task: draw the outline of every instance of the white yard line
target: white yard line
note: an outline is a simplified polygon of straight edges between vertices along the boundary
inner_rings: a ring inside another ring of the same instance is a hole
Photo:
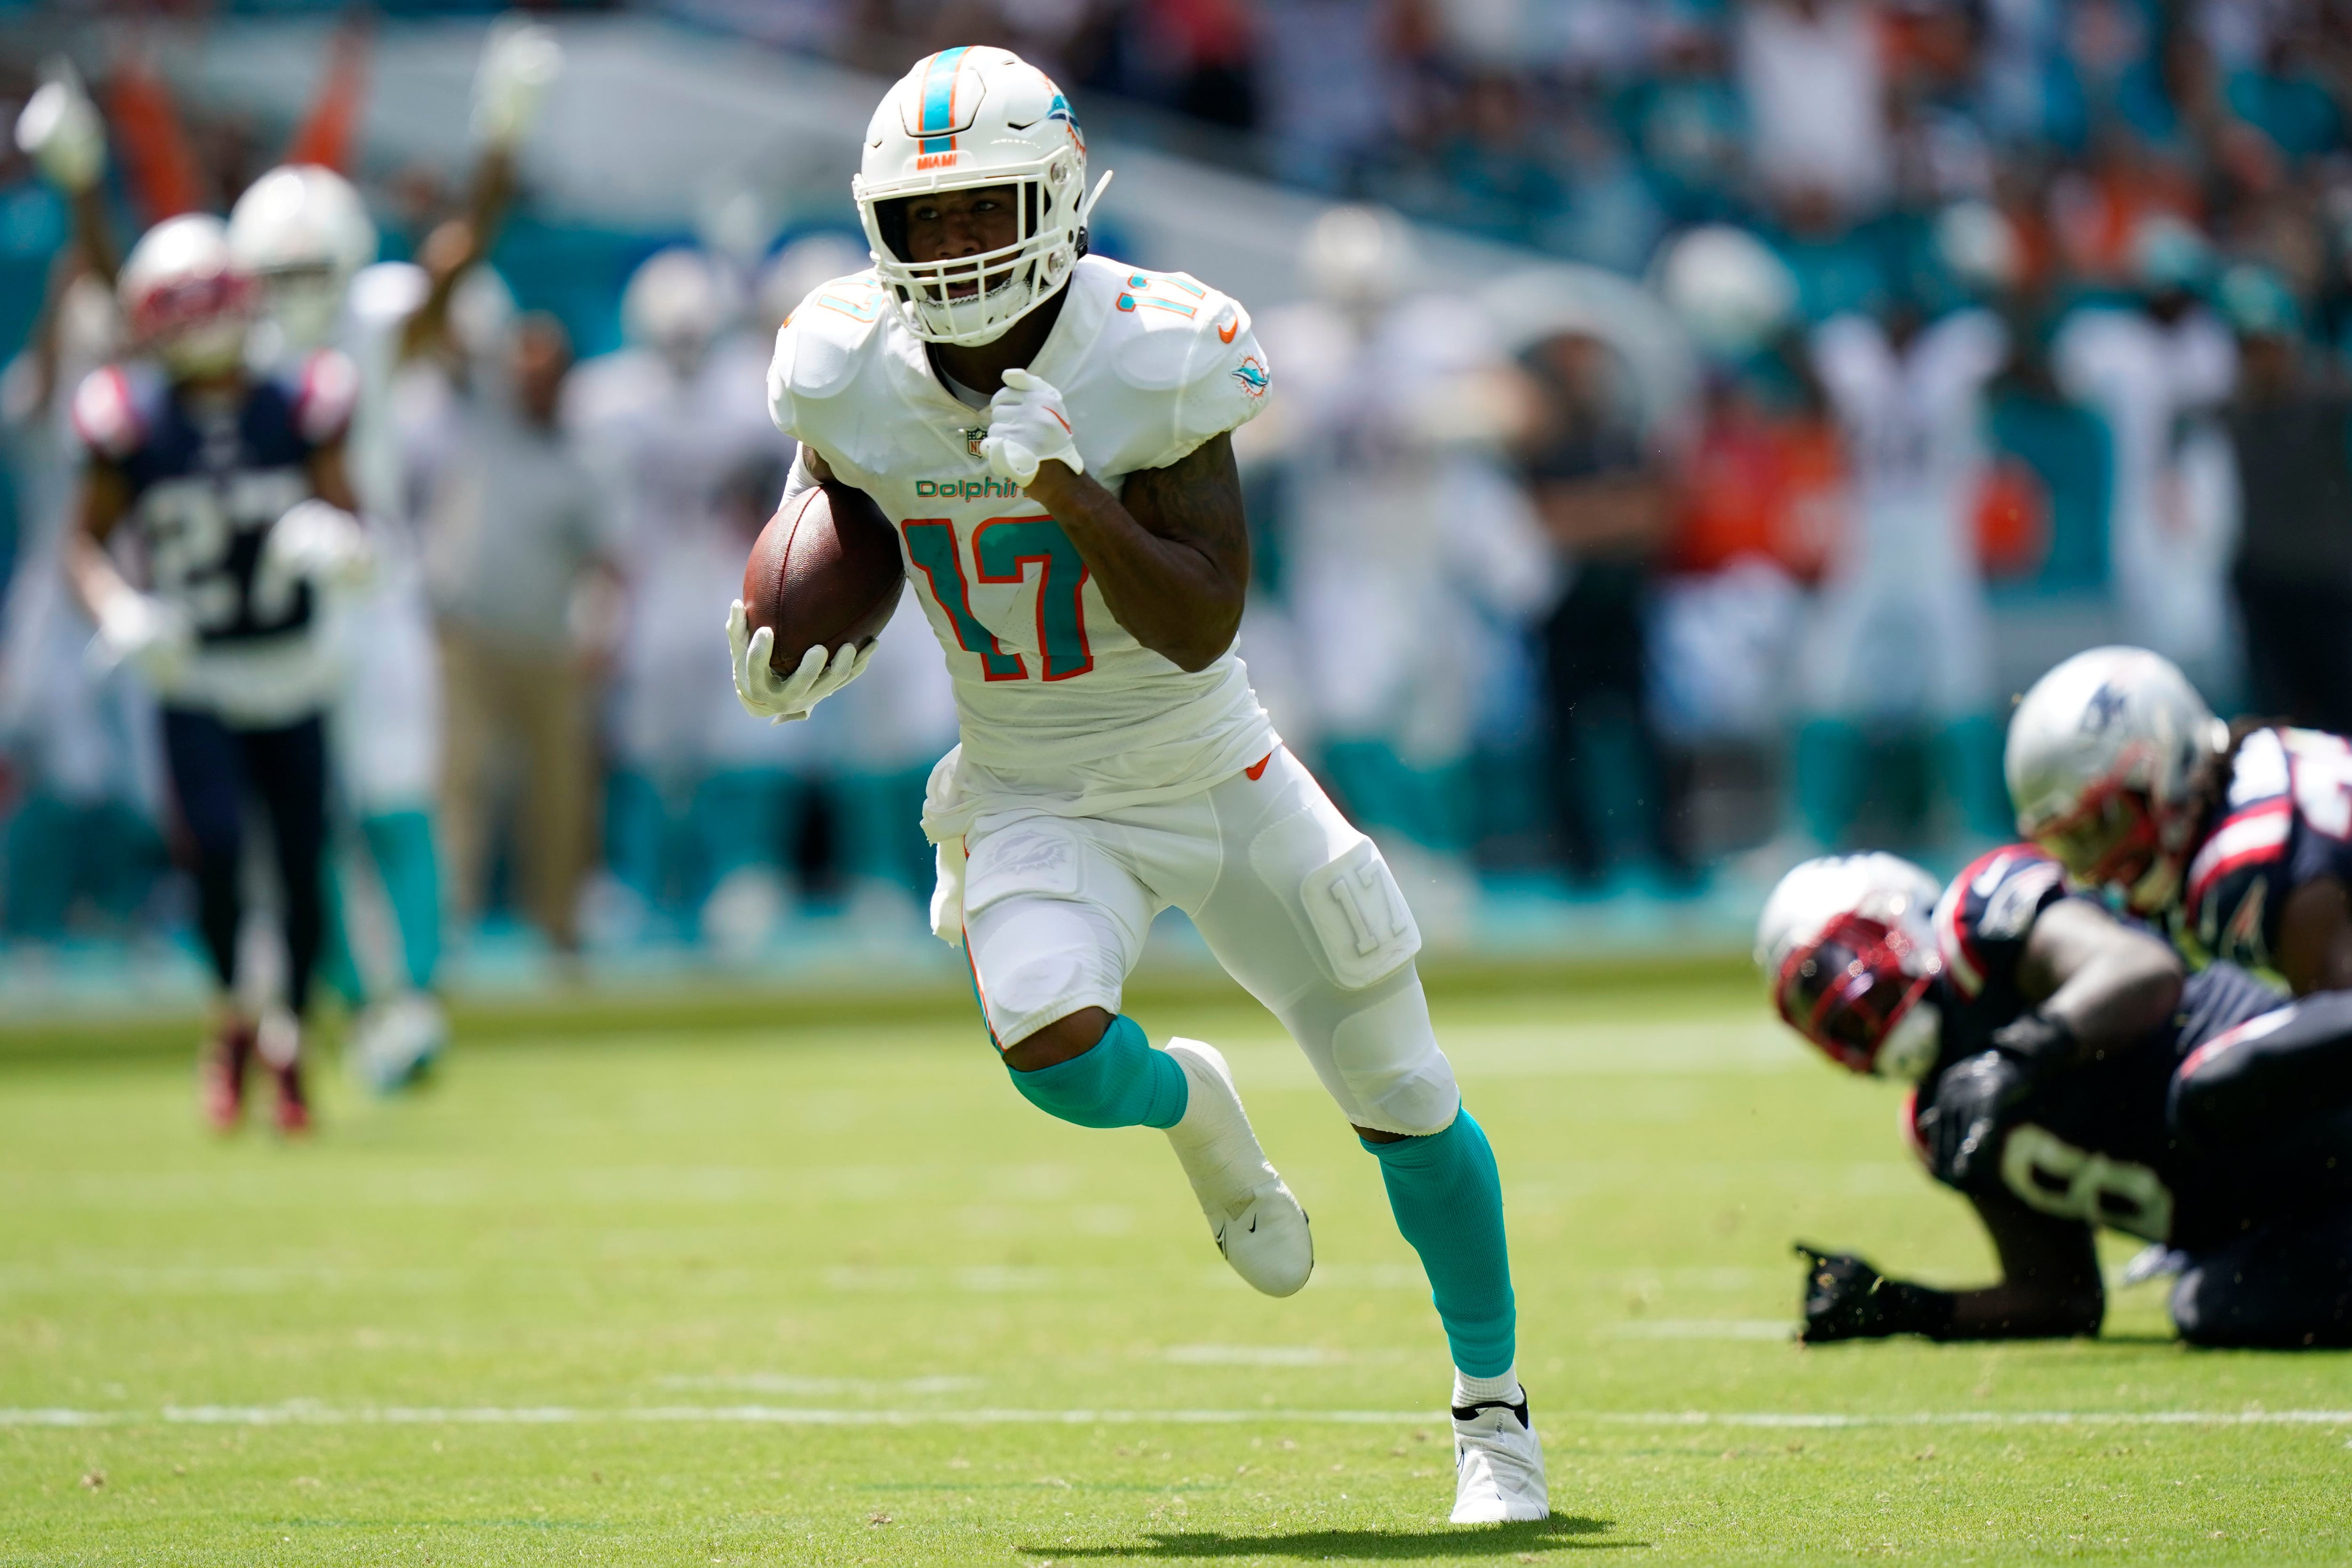
[[[1445,1412],[1271,1409],[929,1409],[797,1407],[753,1405],[584,1407],[562,1406],[330,1406],[307,1400],[270,1406],[169,1406],[157,1409],[0,1408],[0,1427],[68,1427],[139,1425],[581,1425],[636,1422],[851,1427],[940,1425],[1424,1425],[1446,1420]],[[2127,1426],[2352,1426],[2352,1410],[2240,1410],[2004,1411],[1984,1410],[1853,1413],[1658,1411],[1547,1414],[1547,1424],[1555,1431],[1586,1425],[1836,1429],[1895,1427]]]

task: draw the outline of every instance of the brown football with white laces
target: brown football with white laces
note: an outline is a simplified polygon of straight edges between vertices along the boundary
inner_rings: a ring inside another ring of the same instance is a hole
[[[870,497],[857,489],[828,480],[791,497],[764,526],[747,560],[741,592],[751,630],[773,629],[772,668],[781,675],[793,673],[809,648],[821,646],[830,651],[871,643],[891,618],[901,596],[904,569],[896,530]]]

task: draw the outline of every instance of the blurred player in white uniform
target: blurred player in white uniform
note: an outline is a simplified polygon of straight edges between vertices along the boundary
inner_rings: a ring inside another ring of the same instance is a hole
[[[989,1033],[1019,1094],[1078,1126],[1164,1128],[1228,1261],[1256,1289],[1279,1297],[1304,1286],[1313,1263],[1306,1216],[1259,1146],[1220,1053],[1192,1040],[1156,1049],[1119,1008],[1124,982],[1160,910],[1184,908],[1226,969],[1284,1021],[1381,1168],[1400,1229],[1422,1256],[1453,1354],[1458,1522],[1546,1517],[1542,1457],[1514,1370],[1516,1326],[1496,1162],[1436,1042],[1412,961],[1421,937],[1377,848],[1346,821],[1274,732],[1233,649],[1249,573],[1248,538],[1230,434],[1264,408],[1270,373],[1242,305],[1196,280],[1085,255],[1089,189],[1084,140],[1066,98],[1041,72],[1003,49],[960,47],[928,57],[892,87],[869,125],[856,193],[876,266],[817,288],[780,333],[768,384],[776,423],[802,442],[793,486],[831,478],[865,491],[891,521],[956,685],[962,742],[933,772],[924,826],[940,851],[933,926],[965,950]],[[859,674],[871,652],[813,648],[779,675],[772,631],[751,632],[740,600],[728,619],[739,697],[754,714],[796,719]]]
[[[756,953],[790,904],[780,857],[803,799],[810,737],[760,725],[727,700],[707,631],[709,612],[739,592],[745,554],[767,516],[792,451],[761,413],[766,347],[740,326],[741,288],[726,264],[700,249],[676,246],[648,258],[630,278],[622,305],[628,346],[579,366],[567,396],[567,423],[583,436],[590,459],[609,472],[622,517],[623,570],[629,600],[614,716],[616,768],[609,788],[607,856],[613,873],[648,915],[675,911],[724,954]]]
[[[1845,314],[1814,329],[1812,364],[1843,435],[1851,470],[1851,514],[1800,658],[1799,701],[1808,717],[1799,739],[1799,794],[1815,837],[1833,844],[1850,823],[1866,788],[1866,735],[1888,730],[1926,731],[1935,743],[1973,833],[2003,837],[2007,806],[1998,785],[1999,727],[1992,716],[1993,677],[1986,601],[1974,531],[1975,506],[1990,460],[1983,434],[1983,389],[2007,355],[2007,330],[1990,311],[1967,308],[1927,323],[1907,300],[1878,319]]]
[[[377,561],[369,590],[336,621],[348,682],[331,727],[339,789],[368,854],[330,863],[330,967],[338,987],[361,1012],[349,1058],[357,1076],[380,1092],[398,1089],[424,1073],[446,1045],[446,1018],[433,990],[441,950],[442,896],[433,819],[442,747],[441,676],[409,490],[395,386],[405,366],[446,334],[451,297],[487,250],[511,193],[513,150],[561,61],[545,29],[524,25],[493,29],[476,85],[475,130],[483,148],[471,213],[428,241],[423,264],[376,262],[377,233],[357,192],[341,174],[313,164],[273,168],[237,199],[228,230],[238,265],[260,285],[263,319],[255,338],[261,362],[289,363],[332,342],[359,370],[359,396],[345,449],[351,485],[370,524]]]
[[[1300,261],[1318,298],[1267,315],[1260,338],[1284,373],[1284,396],[1249,442],[1255,455],[1282,459],[1282,571],[1326,778],[1397,867],[1423,917],[1457,933],[1475,888],[1468,864],[1471,795],[1465,774],[1490,662],[1480,657],[1492,622],[1527,618],[1545,603],[1553,581],[1549,552],[1524,495],[1497,457],[1507,431],[1507,361],[1483,313],[1458,297],[1412,294],[1415,259],[1403,221],[1379,208],[1335,208],[1311,229]]]
[[[923,904],[932,881],[932,854],[917,824],[932,764],[956,742],[957,717],[952,683],[940,659],[911,582],[894,618],[880,634],[866,674],[809,726],[830,770],[840,864],[848,880],[847,908],[853,924],[877,936],[924,928]],[[861,270],[869,261],[865,245],[822,232],[798,240],[780,251],[760,279],[759,306],[771,341],[794,307],[825,281]]]
[[[2212,267],[2211,250],[2200,235],[2176,217],[2146,219],[2134,238],[2133,265],[2142,298],[2136,308],[2086,308],[2067,319],[2053,343],[2053,364],[2063,391],[2102,414],[2114,436],[2114,494],[2109,514],[2109,556],[2123,641],[2158,652],[2180,666],[2208,692],[2234,690],[2237,675],[2228,615],[2228,575],[2234,539],[2229,507],[2217,503],[2213,486],[2197,484],[2200,462],[2219,455],[2214,429],[2192,419],[2228,400],[2237,382],[2237,347],[2231,330],[2197,298]]]
[[[95,628],[68,591],[61,566],[79,455],[68,415],[73,392],[85,377],[121,350],[121,323],[111,288],[112,258],[83,254],[93,236],[86,221],[79,240],[52,266],[48,295],[27,345],[0,374],[0,432],[16,491],[17,556],[0,617],[0,740],[23,770],[27,792],[8,823],[6,901],[12,930],[35,938],[61,936],[73,903],[85,895],[113,920],[130,915],[161,858],[161,780],[151,694],[126,672],[101,670],[84,656]],[[78,206],[93,201],[107,162],[104,133],[96,110],[73,77],[59,66],[19,119],[18,142],[48,181]]]

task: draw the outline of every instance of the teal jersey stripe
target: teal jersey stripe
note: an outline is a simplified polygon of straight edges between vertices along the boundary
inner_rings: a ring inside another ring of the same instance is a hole
[[[962,57],[969,52],[969,46],[950,48],[935,54],[927,65],[924,85],[922,114],[919,127],[925,136],[919,150],[926,153],[953,150],[955,82]]]

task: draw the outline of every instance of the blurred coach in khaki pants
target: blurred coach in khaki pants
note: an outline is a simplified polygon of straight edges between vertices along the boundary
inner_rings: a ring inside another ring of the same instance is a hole
[[[618,599],[610,509],[591,470],[558,423],[563,384],[572,362],[569,339],[554,318],[531,314],[517,323],[502,366],[493,357],[453,399],[427,497],[427,569],[438,627],[447,698],[442,823],[453,912],[468,924],[481,914],[491,834],[502,787],[520,764],[512,821],[530,916],[560,953],[577,950],[579,890],[592,857],[597,791],[593,739],[594,689],[610,645]]]

